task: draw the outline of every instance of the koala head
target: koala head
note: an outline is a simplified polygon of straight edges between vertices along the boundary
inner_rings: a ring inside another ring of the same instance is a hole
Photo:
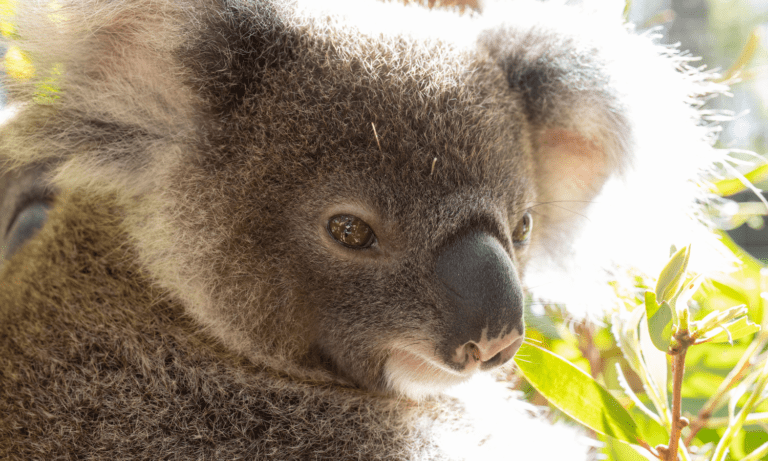
[[[334,31],[333,38],[323,36],[315,25],[302,30],[284,26],[262,37],[252,19],[278,13],[241,8],[212,19],[207,36],[216,32],[223,43],[190,45],[182,59],[193,69],[191,80],[209,114],[200,121],[199,130],[205,137],[173,172],[170,180],[181,216],[194,215],[209,227],[213,238],[197,248],[203,261],[183,264],[204,271],[201,280],[216,281],[209,298],[214,308],[199,312],[208,322],[227,321],[247,350],[258,347],[260,355],[283,350],[301,362],[322,367],[367,389],[396,391],[415,397],[429,394],[510,360],[523,340],[523,295],[519,277],[533,230],[536,191],[532,153],[525,120],[513,110],[514,96],[503,98],[504,88],[495,86],[503,72],[473,61],[473,55],[454,53],[448,61],[444,45],[424,45],[408,37],[369,37],[352,28]],[[241,63],[222,51],[233,43],[249,52]],[[170,226],[179,230],[191,224],[184,218]],[[232,69],[224,75],[214,71],[221,68]],[[256,33],[242,34],[243,26]]]
[[[57,160],[52,182],[63,190],[85,190],[115,197],[123,211],[123,224],[146,272],[205,329],[227,346],[257,362],[295,375],[331,377],[369,390],[420,398],[510,361],[524,337],[522,276],[534,248],[551,248],[568,241],[573,221],[608,179],[631,160],[633,140],[626,105],[613,80],[611,56],[602,55],[598,46],[518,18],[516,25],[373,2],[340,2],[336,5],[269,1],[153,2],[138,1],[66,6],[60,13],[67,21],[49,24],[51,35],[25,34],[49,17],[32,8],[19,14],[19,46],[34,56],[35,76],[8,82],[10,98],[21,107],[0,146],[21,163],[48,157]],[[33,102],[46,80],[56,93],[44,103]]]

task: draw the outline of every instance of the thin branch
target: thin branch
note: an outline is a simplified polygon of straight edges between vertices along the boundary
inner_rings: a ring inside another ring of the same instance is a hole
[[[673,387],[672,410],[672,423],[669,446],[666,451],[664,461],[678,461],[678,446],[680,441],[681,431],[687,424],[687,420],[681,417],[681,394],[685,363],[685,359],[688,347],[685,343],[680,352],[674,356],[673,363]]]

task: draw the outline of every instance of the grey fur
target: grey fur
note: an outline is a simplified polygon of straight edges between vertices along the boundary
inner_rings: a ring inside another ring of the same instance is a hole
[[[452,312],[434,262],[446,250],[465,256],[460,237],[476,231],[491,239],[507,291],[519,299],[519,278],[535,249],[567,244],[574,219],[610,176],[626,170],[634,154],[632,98],[616,70],[625,64],[599,44],[640,46],[658,64],[664,77],[686,89],[667,104],[688,111],[685,96],[702,93],[699,76],[673,71],[685,62],[618,26],[605,25],[600,41],[576,29],[560,30],[556,19],[572,15],[567,7],[519,3],[504,15],[474,18],[360,1],[318,6],[270,1],[91,1],[66,4],[53,21],[47,6],[21,5],[16,13],[17,45],[33,59],[35,76],[5,80],[16,116],[3,126],[0,151],[11,168],[42,162],[56,163],[50,180],[59,190],[47,225],[0,269],[0,457],[20,459],[123,458],[168,459],[432,459],[457,457],[441,448],[434,435],[463,418],[461,402],[433,395],[451,384],[442,372],[392,364],[397,351],[410,348],[428,356],[452,338]],[[325,231],[326,220],[338,213],[356,214],[375,229],[378,244],[372,251],[343,249]],[[514,230],[527,211],[535,216],[530,246],[513,241]],[[388,12],[404,24],[364,25],[366,16]],[[486,329],[499,339],[515,327],[497,322]],[[541,8],[554,25],[524,19]],[[50,94],[39,85],[53,81],[58,89]],[[560,200],[576,205],[563,212]]]

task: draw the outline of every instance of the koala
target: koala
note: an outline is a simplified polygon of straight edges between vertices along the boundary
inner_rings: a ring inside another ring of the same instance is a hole
[[[390,459],[587,459],[589,449],[570,431],[512,411],[514,393],[486,376],[507,374],[524,337],[525,273],[529,266],[546,255],[566,254],[588,206],[611,178],[620,177],[645,153],[646,133],[675,133],[691,146],[710,146],[697,101],[711,90],[707,76],[691,68],[683,56],[622,24],[563,4],[520,1],[485,6],[481,15],[370,1],[230,0],[85,0],[56,3],[18,2],[8,11],[4,81],[8,102],[0,143],[8,190],[27,190],[6,193],[3,202],[4,261],[0,270],[0,456],[5,459]],[[502,421],[489,426],[469,413],[474,403],[449,394],[477,382],[467,394],[497,397],[485,410]],[[647,105],[664,116],[648,116]]]

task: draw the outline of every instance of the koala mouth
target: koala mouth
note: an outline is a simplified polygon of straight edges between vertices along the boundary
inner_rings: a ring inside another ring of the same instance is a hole
[[[450,387],[460,383],[471,377],[478,369],[479,365],[466,367],[461,372],[444,364],[441,360],[420,351],[414,351],[412,346],[408,349],[397,347],[392,349],[389,356],[384,365],[384,375],[390,389],[399,394],[415,400],[420,400],[430,396],[438,394]]]
[[[456,348],[451,359],[453,363],[448,363],[431,352],[436,349],[427,342],[421,342],[391,345],[389,355],[384,365],[384,377],[390,389],[402,395],[418,400],[441,392],[468,379],[480,370],[490,370],[508,362],[516,353],[523,341],[523,334],[514,330],[506,335],[491,340],[487,340],[485,330],[479,344],[471,341]]]

